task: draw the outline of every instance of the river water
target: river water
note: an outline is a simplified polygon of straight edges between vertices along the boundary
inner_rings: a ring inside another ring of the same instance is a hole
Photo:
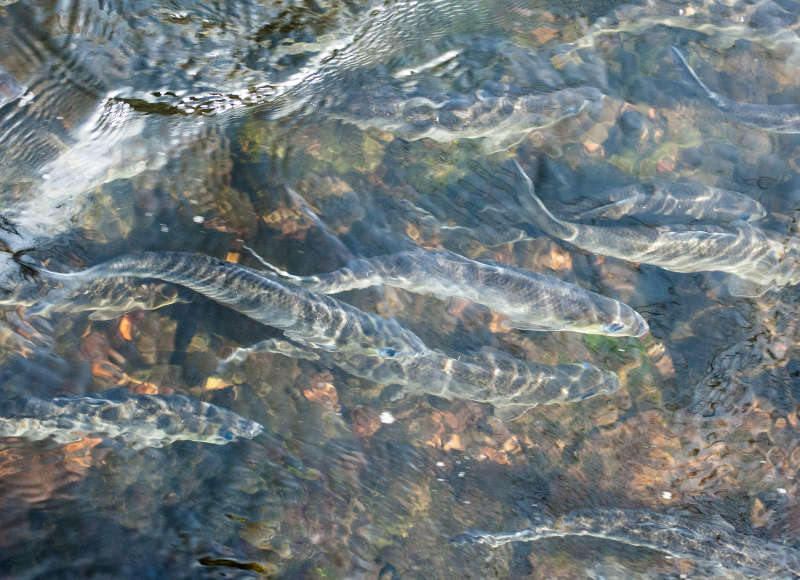
[[[0,576],[10,578],[576,578],[797,577],[795,565],[739,565],[713,548],[703,559],[687,544],[715,545],[727,534],[798,561],[800,438],[799,287],[762,280],[757,292],[741,292],[730,272],[676,270],[575,245],[546,232],[520,201],[526,193],[514,161],[532,178],[536,193],[553,214],[576,223],[657,231],[704,221],[659,208],[605,219],[579,219],[631,184],[690,182],[734,192],[762,205],[764,217],[747,222],[790,245],[797,243],[800,191],[800,4],[792,0],[743,2],[537,3],[521,0],[156,2],[152,0],[0,1],[0,411],[11,422],[10,401],[76,396],[177,405],[175,395],[216,406],[204,421],[248,419],[264,427],[257,433],[231,430],[216,445],[194,434],[195,418],[180,415],[177,440],[142,439],[166,408],[137,415],[123,434],[104,428],[60,422],[0,438]],[[422,248],[539,272],[623,302],[641,314],[650,326],[644,337],[511,328],[502,312],[456,296],[411,292],[385,283],[335,296],[363,312],[394,320],[455,362],[479,352],[550,365],[585,362],[620,376],[616,392],[510,414],[476,396],[439,397],[424,381],[372,380],[312,343],[285,343],[281,325],[266,325],[169,279],[121,278],[87,287],[62,308],[38,309],[57,284],[14,261],[15,254],[59,272],[77,271],[127,253],[180,251],[202,254],[261,270],[260,258],[298,276],[331,272],[351,261]],[[470,531],[515,532],[578,509],[596,515],[579,533],[496,546],[451,541]],[[734,101],[764,105],[764,117],[794,104],[794,130],[779,130],[716,106],[671,53],[678,48],[708,88]],[[670,544],[652,525],[651,543],[634,539],[635,521],[609,522],[610,509],[637,510],[682,521],[689,531]],[[281,348],[265,352],[248,348],[270,338]],[[689,255],[704,243],[691,238],[682,251]],[[119,409],[103,418],[119,426]]]

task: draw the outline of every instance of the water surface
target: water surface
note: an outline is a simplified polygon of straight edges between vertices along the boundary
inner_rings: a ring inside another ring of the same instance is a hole
[[[800,135],[755,128],[718,109],[674,60],[669,46],[678,47],[704,83],[727,99],[764,105],[800,104],[800,4],[793,2],[534,3],[522,1],[171,3],[82,1],[1,3],[0,10],[0,279],[4,292],[0,341],[0,388],[4,400],[98,393],[115,387],[155,396],[182,395],[263,425],[262,432],[217,446],[190,436],[163,446],[134,445],[129,438],[90,431],[71,439],[0,438],[0,569],[5,578],[258,578],[574,578],[791,576],[789,571],[739,569],[615,538],[574,536],[492,546],[451,542],[466,531],[515,532],[576,511],[645,510],[711,535],[713,530],[797,558],[798,509],[798,288],[790,285],[753,297],[738,296],[724,272],[680,272],[595,254],[545,233],[525,212],[513,159],[532,177],[538,196],[560,219],[579,221],[635,183],[691,182],[740,193],[763,205],[766,215],[747,224],[796,240],[800,189]],[[524,331],[507,326],[502,315],[476,303],[379,285],[335,296],[364,312],[396,320],[430,347],[457,361],[482,351],[543,364],[587,363],[619,375],[619,391],[578,402],[535,407],[514,420],[485,403],[436,396],[355,376],[306,345],[283,345],[281,352],[248,352],[247,347],[282,334],[208,298],[165,281],[120,279],[90,287],[66,307],[41,317],[34,311],[48,284],[13,262],[12,252],[28,248],[30,259],[63,273],[127,254],[153,250],[193,252],[263,269],[248,249],[297,276],[331,272],[354,260],[422,247],[546,274],[625,303],[643,315],[651,331],[643,337]],[[670,227],[681,219],[655,213],[583,221],[611,227]]]

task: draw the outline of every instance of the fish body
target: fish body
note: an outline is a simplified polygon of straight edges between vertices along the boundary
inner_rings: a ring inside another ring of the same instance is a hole
[[[290,338],[324,348],[373,352],[381,349],[421,351],[426,348],[418,337],[395,321],[366,313],[356,308],[327,296],[312,293],[301,287],[279,281],[259,271],[205,255],[174,252],[146,252],[141,254],[123,256],[81,271],[70,273],[60,273],[39,269],[40,273],[63,282],[68,293],[74,292],[74,287],[102,279],[119,277],[154,278],[186,287],[235,310],[259,322],[281,329]],[[49,304],[58,304],[57,298],[43,303],[39,311],[46,312]]]
[[[578,402],[592,397],[613,394],[620,388],[619,378],[614,372],[598,368],[588,363],[549,365],[522,360],[492,349],[485,349],[453,359],[439,351],[431,349],[424,353],[411,355],[399,354],[376,356],[331,351],[311,353],[286,340],[267,339],[253,346],[238,349],[220,364],[219,371],[224,372],[229,364],[240,361],[255,352],[266,352],[299,358],[318,360],[337,366],[353,375],[383,384],[398,385],[407,393],[425,393],[448,399],[461,398],[493,404],[496,416],[504,420],[512,420],[535,406]]]
[[[648,325],[638,313],[623,303],[550,276],[497,264],[489,264],[467,258],[448,251],[431,251],[417,249],[375,258],[353,260],[348,266],[327,274],[302,277],[293,276],[292,280],[314,292],[329,294],[380,285],[386,285],[401,288],[411,292],[442,297],[459,297],[483,305],[509,317],[507,325],[515,328],[537,330],[564,330],[583,333],[617,336],[642,336],[648,332]]]
[[[484,150],[488,153],[504,150],[519,143],[533,130],[546,127],[587,110],[597,112],[602,106],[603,93],[598,89],[593,87],[564,88],[550,93],[516,95],[512,93],[498,96],[481,90],[470,96],[458,96],[438,101],[419,96],[404,100],[394,95],[366,103],[358,103],[358,110],[353,112],[334,112],[330,116],[365,129],[375,128],[392,133],[406,140],[432,139],[438,142],[448,143],[458,139],[484,139]]]
[[[99,435],[109,438],[120,438],[133,448],[160,447],[182,440],[194,441],[222,445],[237,439],[252,439],[263,431],[263,426],[220,407],[180,395],[155,395],[135,394],[121,388],[105,392],[79,396],[59,396],[52,399],[41,399],[33,397],[21,397],[4,400],[0,404],[0,437],[20,437],[32,440],[52,439],[61,444],[76,441],[88,435]]]
[[[635,184],[613,191],[610,195],[612,202],[581,214],[578,219],[617,219],[627,216],[653,216],[662,224],[667,218],[703,220],[713,223],[727,223],[735,221],[756,221],[767,215],[764,207],[757,201],[744,194],[690,182],[656,182],[648,184]]]
[[[655,265],[671,271],[686,273],[706,271],[718,271],[733,274],[744,283],[740,286],[744,295],[756,295],[768,290],[800,282],[800,240],[790,236],[784,236],[740,222],[724,227],[714,225],[645,227],[597,226],[569,222],[556,218],[536,195],[531,180],[517,163],[516,165],[525,183],[526,190],[520,197],[520,202],[534,223],[547,233],[587,251],[628,261]]]
[[[614,394],[620,387],[619,377],[614,372],[598,368],[588,363],[553,365],[541,364],[518,359],[497,351],[487,349],[453,359],[434,349],[417,356],[400,355],[393,357],[382,357],[329,353],[337,365],[353,374],[384,384],[399,384],[411,393],[425,393],[449,399],[460,398],[489,403],[495,407],[495,414],[503,420],[512,420],[535,406],[576,402],[597,396]]]
[[[179,292],[176,286],[160,282],[142,283],[132,283],[129,279],[109,278],[97,280],[77,288],[71,293],[64,293],[60,300],[49,305],[50,311],[69,312],[90,311],[89,318],[95,320],[110,319],[135,310],[154,310],[173,304],[188,302],[186,298]],[[24,280],[20,278],[7,280],[0,289],[0,305],[32,306],[40,302],[55,287],[51,281],[42,279]]]
[[[675,558],[687,559],[719,568],[727,573],[762,578],[794,578],[800,575],[800,553],[795,549],[754,536],[736,533],[728,523],[721,525],[672,516],[646,510],[629,510],[613,508],[595,508],[570,512],[558,518],[545,516],[537,518],[533,527],[516,532],[495,534],[483,532],[471,532],[455,538],[459,542],[479,542],[495,547],[518,541],[532,542],[554,537],[585,536],[604,539],[654,550]]]
[[[671,45],[670,50],[675,61],[681,65],[702,90],[708,99],[720,110],[729,115],[740,124],[777,133],[800,133],[800,105],[795,104],[767,105],[738,102],[727,98],[709,89],[688,63],[684,55],[675,47]]]

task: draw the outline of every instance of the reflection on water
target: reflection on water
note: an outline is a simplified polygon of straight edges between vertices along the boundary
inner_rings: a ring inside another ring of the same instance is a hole
[[[81,1],[0,3],[0,567],[8,577],[282,578],[533,577],[793,577],[800,554],[797,323],[800,136],[796,132],[800,4],[790,1],[540,5],[528,2],[277,2],[213,4]]]

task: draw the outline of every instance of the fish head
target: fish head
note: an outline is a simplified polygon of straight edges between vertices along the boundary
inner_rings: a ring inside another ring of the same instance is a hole
[[[619,337],[628,336],[641,337],[649,332],[649,325],[638,312],[625,304],[613,299],[603,297],[603,300],[595,301],[594,307],[585,310],[579,320],[575,320],[568,330],[589,334],[595,334]]]
[[[602,325],[602,333],[609,336],[630,336],[639,337],[643,336],[649,332],[649,325],[639,313],[632,309],[628,308],[627,310],[622,310],[617,318]]]
[[[220,426],[215,436],[209,442],[217,444],[225,444],[238,439],[253,439],[263,432],[264,428],[261,424],[243,417],[238,417],[231,422],[226,422]]]
[[[561,392],[559,397],[554,398],[553,402],[559,401],[565,403],[581,401],[598,396],[611,395],[618,391],[620,387],[620,381],[618,375],[614,372],[596,367],[588,363],[560,365],[564,379],[561,383]]]
[[[560,315],[558,320],[550,322],[530,322],[528,317],[521,317],[504,321],[505,325],[511,328],[536,331],[565,331],[589,334],[619,337],[628,336],[641,337],[649,332],[649,327],[647,323],[639,313],[627,306],[616,301],[603,297],[606,303],[600,308],[593,304],[583,309],[576,309],[569,315]]]

